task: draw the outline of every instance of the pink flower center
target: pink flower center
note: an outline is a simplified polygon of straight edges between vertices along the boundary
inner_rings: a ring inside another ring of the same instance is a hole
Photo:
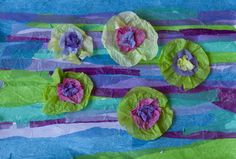
[[[116,43],[120,51],[125,52],[125,53],[133,50],[140,46],[144,41],[146,37],[146,35],[144,31],[135,27],[127,26],[120,28],[116,30]]]

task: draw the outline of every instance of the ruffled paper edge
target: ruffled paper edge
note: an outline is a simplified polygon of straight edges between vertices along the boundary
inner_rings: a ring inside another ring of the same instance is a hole
[[[89,36],[82,30],[76,26],[72,24],[56,24],[51,33],[51,39],[48,44],[48,49],[54,52],[55,56],[55,58],[58,58],[64,60],[69,61],[76,64],[80,64],[82,59],[83,59],[88,56],[89,57],[93,55],[93,45],[92,38]],[[70,28],[74,29],[82,34],[83,38],[83,42],[82,47],[76,54],[63,55],[61,52],[62,50],[59,46],[59,42],[62,35],[65,32],[69,29],[72,29]]]
[[[119,122],[121,126],[125,127],[128,133],[135,138],[137,138],[143,140],[153,140],[159,137],[169,129],[172,123],[173,113],[173,112],[170,107],[169,107],[167,98],[160,92],[154,89],[147,87],[136,87],[129,91],[125,96],[120,103],[117,111],[118,119]],[[131,115],[130,114],[130,113],[136,106],[139,101],[145,98],[151,98],[156,99],[159,101],[159,105],[161,109],[161,115],[159,119],[155,125],[151,128],[146,130],[140,129],[137,126],[133,120]]]
[[[82,73],[68,72],[63,72],[61,69],[57,68],[54,72],[52,76],[51,76],[53,80],[52,84],[45,89],[44,92],[44,105],[43,112],[46,114],[50,115],[54,115],[63,113],[68,112],[72,112],[80,110],[86,107],[88,103],[93,87],[93,83],[91,79],[85,74],[81,72]],[[79,104],[75,104],[67,102],[61,101],[59,98],[57,90],[57,85],[62,82],[64,78],[70,78],[79,80],[82,85],[84,89],[84,95],[80,103]]]
[[[102,35],[102,42],[104,46],[107,50],[112,59],[117,63],[121,65],[126,67],[130,67],[135,65],[139,63],[142,60],[146,61],[149,60],[153,59],[157,54],[158,50],[158,46],[157,42],[158,36],[156,32],[150,23],[138,17],[134,12],[128,11],[127,12],[123,12],[111,18],[104,27]],[[147,37],[144,41],[139,47],[132,51],[127,54],[125,54],[121,53],[119,49],[116,45],[116,41],[115,30],[120,27],[126,26],[127,25],[136,27],[145,31]]]
[[[159,63],[160,69],[166,81],[171,84],[179,87],[183,87],[184,90],[188,90],[194,88],[204,81],[208,76],[210,72],[209,59],[207,55],[203,49],[197,44],[191,41],[183,39],[176,39],[171,41],[162,48],[161,54],[159,58]],[[193,76],[182,76],[176,73],[173,68],[172,66],[173,62],[173,59],[179,51],[184,50],[182,49],[187,49],[196,59],[198,63],[198,69]]]

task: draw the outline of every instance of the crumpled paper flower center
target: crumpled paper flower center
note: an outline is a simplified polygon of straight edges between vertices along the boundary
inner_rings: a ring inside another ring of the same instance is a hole
[[[141,107],[137,110],[137,112],[138,116],[145,122],[149,121],[153,115],[155,109],[151,106],[153,105],[145,105]]]
[[[131,115],[133,119],[133,120],[137,126],[141,129],[149,129],[154,126],[159,119],[161,114],[161,109],[158,104],[157,100],[149,98],[144,99],[140,100],[136,107],[131,111]]]
[[[70,83],[67,83],[63,86],[62,91],[63,95],[67,97],[69,97],[73,96],[77,93],[79,92],[78,88],[76,88],[74,84]]]
[[[69,78],[65,78],[62,83],[58,85],[58,95],[60,99],[60,100],[76,104],[79,104],[81,101],[83,97],[84,91],[80,82],[77,80]]]
[[[189,71],[193,70],[195,66],[191,63],[191,60],[190,62],[185,54],[183,57],[178,59],[177,65],[179,68],[180,69],[184,71]]]
[[[173,65],[172,66],[175,72],[180,75],[183,76],[192,76],[198,69],[198,63],[195,57],[186,49],[185,49],[181,51],[177,53],[178,54],[174,57],[173,61]]]
[[[125,53],[133,50],[140,46],[144,41],[146,37],[146,35],[144,31],[135,27],[127,26],[120,28],[116,30],[116,43],[120,51],[125,52]]]
[[[63,48],[63,54],[68,55],[70,53],[75,54],[79,51],[82,46],[83,40],[83,38],[80,32],[74,30],[70,30],[70,31],[64,33],[61,37],[60,41],[60,45],[59,45],[62,50]]]

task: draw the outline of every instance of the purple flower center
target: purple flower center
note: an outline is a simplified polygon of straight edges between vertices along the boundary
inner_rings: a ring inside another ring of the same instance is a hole
[[[144,122],[149,121],[152,117],[155,109],[154,108],[152,105],[144,105],[137,110],[137,114],[141,119],[142,117],[142,119]]]
[[[134,32],[133,31],[129,31],[124,34],[123,33],[121,37],[121,41],[118,43],[123,46],[127,46],[131,48],[134,48],[136,44],[134,37]]]
[[[177,53],[177,55],[173,58],[173,62],[172,67],[176,73],[182,76],[191,76],[195,74],[196,71],[197,73],[198,67],[198,63],[195,57],[186,49],[183,50]]]
[[[71,97],[77,94],[79,91],[75,86],[75,85],[71,83],[67,83],[63,86],[62,91],[63,95],[67,97]]]
[[[81,48],[83,39],[81,34],[77,31],[68,31],[70,32],[65,32],[62,36],[60,42],[60,48],[64,49],[63,50],[63,54],[69,55],[68,54],[69,52],[70,54],[70,52],[74,54],[78,52],[77,51]]]

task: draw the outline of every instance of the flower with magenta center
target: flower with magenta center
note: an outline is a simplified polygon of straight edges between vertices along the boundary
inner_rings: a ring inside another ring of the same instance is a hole
[[[118,120],[121,126],[125,127],[125,128],[129,134],[136,138],[144,140],[152,140],[157,138],[161,136],[164,132],[168,130],[172,123],[173,112],[169,106],[167,98],[160,92],[154,89],[147,87],[137,87],[130,90],[125,96],[120,103],[117,112],[118,116]]]
[[[89,77],[86,74],[77,72],[64,72],[60,69],[56,69],[52,75],[51,77],[53,81],[52,84],[47,87],[44,92],[45,105],[44,108],[44,113],[51,115],[60,114],[66,112],[71,112],[78,111],[82,109],[87,106],[93,87],[93,83]]]
[[[117,63],[123,66],[129,67],[133,66],[137,64],[142,60],[147,61],[152,59],[156,56],[158,51],[158,47],[157,43],[158,37],[157,33],[150,23],[140,18],[133,12],[127,11],[128,12],[123,12],[109,19],[107,23],[104,27],[102,35],[102,42],[104,46],[107,50],[112,59]]]

